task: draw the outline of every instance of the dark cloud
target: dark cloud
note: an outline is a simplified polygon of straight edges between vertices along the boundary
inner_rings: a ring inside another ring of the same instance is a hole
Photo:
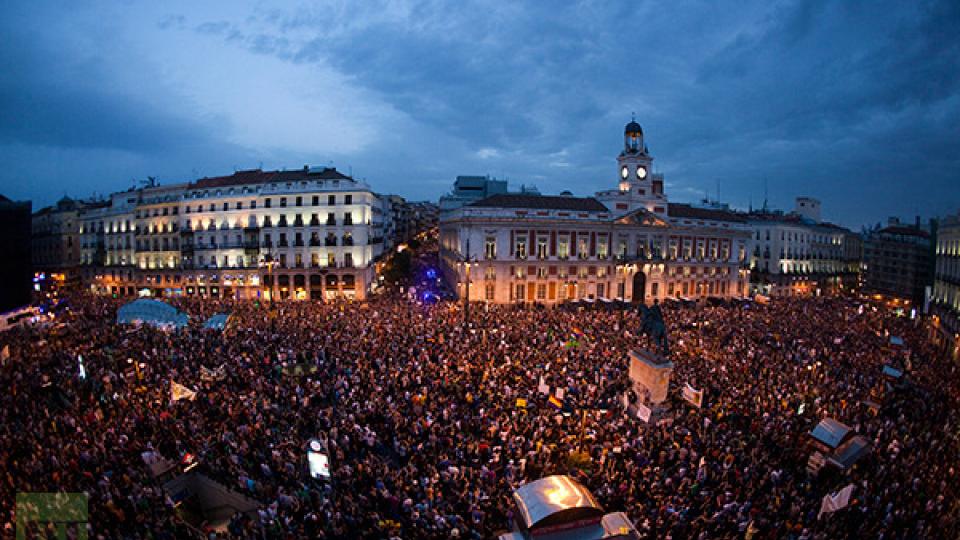
[[[213,18],[194,13],[156,16],[174,48],[187,25],[205,39],[283,60],[303,70],[337,70],[349,87],[385,104],[408,121],[376,124],[377,139],[359,151],[321,157],[354,165],[378,190],[435,199],[457,174],[490,173],[537,185],[544,191],[608,189],[616,180],[613,159],[620,146],[621,127],[635,110],[675,200],[716,193],[738,206],[761,202],[766,183],[771,203],[787,208],[798,194],[821,197],[828,217],[853,227],[894,214],[942,214],[960,207],[960,3],[947,0],[916,2],[749,2],[692,6],[644,2],[494,4],[466,2],[363,3],[217,10]],[[211,119],[193,113],[162,78],[148,93],[112,86],[118,68],[72,48],[70,36],[14,31],[0,59],[10,76],[0,79],[0,116],[0,143],[56,148],[99,148],[142,155],[148,164],[174,157],[183,162],[164,165],[183,174],[207,159],[211,165],[264,158],[278,166],[317,160],[317,156],[282,150],[260,151],[239,148],[222,135],[231,118]]]
[[[180,110],[161,106],[125,88],[115,85],[112,70],[98,54],[62,50],[62,43],[52,43],[42,38],[42,21],[10,16],[0,24],[0,29],[13,46],[0,48],[0,101],[0,144],[24,144],[63,148],[94,148],[141,152],[167,152],[175,148],[199,144],[209,140],[210,134],[207,128],[190,117],[188,107]],[[165,84],[164,80],[143,83],[161,90]]]

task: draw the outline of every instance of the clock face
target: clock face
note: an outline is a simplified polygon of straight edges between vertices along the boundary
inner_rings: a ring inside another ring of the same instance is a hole
[[[647,176],[647,172],[645,167],[641,166],[638,166],[636,170],[636,174],[639,179],[643,179]]]
[[[623,166],[621,170],[621,175],[623,179],[626,179],[628,177],[629,171],[628,173],[628,168],[627,166]]]

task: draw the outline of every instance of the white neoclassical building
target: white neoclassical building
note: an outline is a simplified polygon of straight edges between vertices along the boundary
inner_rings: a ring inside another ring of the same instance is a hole
[[[469,293],[470,301],[558,303],[578,299],[620,298],[638,303],[669,298],[740,297],[748,292],[747,243],[750,237],[744,217],[728,211],[668,203],[662,175],[652,171],[653,158],[644,143],[642,127],[633,120],[625,128],[623,149],[617,157],[616,189],[599,192],[593,197],[573,197],[568,191],[558,196],[508,193],[497,194],[442,214],[440,228],[440,245],[442,268],[449,282],[455,283],[461,296]]]
[[[81,259],[87,281],[95,291],[129,296],[146,290],[155,295],[193,295],[209,297],[303,299],[364,298],[375,281],[375,263],[383,252],[387,219],[384,199],[372,191],[369,186],[332,168],[307,168],[289,171],[250,170],[168,186],[150,186],[112,195],[109,201],[91,206],[81,217]]]

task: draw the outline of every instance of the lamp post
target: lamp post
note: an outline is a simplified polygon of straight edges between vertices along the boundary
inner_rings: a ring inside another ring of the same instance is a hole
[[[465,283],[464,306],[464,324],[465,326],[469,324],[470,305],[470,270],[473,263],[470,254],[470,238],[468,234],[466,245],[466,255],[463,262],[465,266]]]
[[[273,255],[268,253],[264,258],[262,265],[267,267],[267,276],[270,282],[269,289],[270,305],[272,309],[274,305],[273,278],[272,271],[273,266],[277,263],[273,259]]]

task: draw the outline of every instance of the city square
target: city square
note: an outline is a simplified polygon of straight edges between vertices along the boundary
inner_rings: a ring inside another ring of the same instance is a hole
[[[692,4],[617,1],[604,3],[240,2],[9,4],[0,9],[0,28],[10,47],[0,48],[0,157],[0,432],[0,539],[704,540],[960,539],[960,27],[957,2],[816,3],[799,1]]]

